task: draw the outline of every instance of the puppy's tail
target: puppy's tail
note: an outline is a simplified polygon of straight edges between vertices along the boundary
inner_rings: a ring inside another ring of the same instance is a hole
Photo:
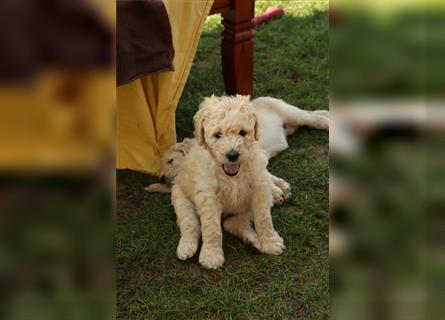
[[[289,104],[282,100],[270,97],[261,97],[252,101],[256,108],[263,108],[280,115],[283,120],[283,125],[288,128],[293,128],[295,129],[301,126],[306,126],[324,130],[329,130],[329,111],[325,110],[310,111],[304,110]]]

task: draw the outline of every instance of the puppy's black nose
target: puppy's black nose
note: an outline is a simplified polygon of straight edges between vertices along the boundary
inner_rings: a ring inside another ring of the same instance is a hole
[[[233,149],[232,149],[226,154],[226,158],[230,161],[233,162],[237,160],[238,159],[240,154],[239,153],[239,152]]]
[[[165,175],[161,175],[159,179],[160,183],[162,184],[166,184],[166,179]]]

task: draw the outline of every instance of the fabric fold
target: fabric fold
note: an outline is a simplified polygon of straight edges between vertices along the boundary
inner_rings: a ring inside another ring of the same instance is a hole
[[[155,175],[159,174],[161,154],[176,142],[175,115],[176,108],[188,77],[204,25],[214,0],[192,1],[183,1],[165,0],[164,4],[169,17],[175,55],[173,61],[174,71],[142,76],[117,88],[117,169],[129,169]]]

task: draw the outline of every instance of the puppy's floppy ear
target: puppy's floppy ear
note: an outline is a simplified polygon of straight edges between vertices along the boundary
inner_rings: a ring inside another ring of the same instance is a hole
[[[200,109],[195,115],[193,118],[194,126],[195,130],[194,133],[197,143],[201,146],[205,144],[204,129],[203,124],[205,116],[205,109],[204,107],[200,107]]]
[[[190,150],[190,149],[186,144],[182,143],[178,149],[178,151],[182,153],[184,156],[188,156],[187,155]]]
[[[255,118],[254,133],[254,137],[256,141],[257,139],[257,142],[260,138],[260,128],[258,120],[256,115],[255,114]]]
[[[213,96],[210,98],[205,98],[203,102],[199,105],[199,109],[196,113],[193,118],[193,124],[195,128],[195,135],[196,141],[200,146],[204,145],[205,141],[204,132],[204,120],[206,112],[206,107],[209,100],[213,98]]]
[[[183,149],[185,150],[185,153],[187,153],[191,150],[193,146],[195,141],[189,138],[185,138],[182,142]]]
[[[203,124],[206,117],[208,111],[207,110],[210,105],[216,104],[219,100],[219,98],[214,95],[208,97],[207,96],[199,106],[199,110],[198,111],[195,115],[193,119],[194,122],[195,132],[194,132],[197,143],[201,146],[205,144],[204,128]]]

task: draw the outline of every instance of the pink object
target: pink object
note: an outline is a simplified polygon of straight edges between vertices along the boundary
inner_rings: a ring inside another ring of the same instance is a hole
[[[254,28],[259,25],[269,20],[274,18],[278,18],[284,15],[284,11],[282,8],[276,7],[268,7],[266,11],[260,15],[252,19],[253,27]]]

